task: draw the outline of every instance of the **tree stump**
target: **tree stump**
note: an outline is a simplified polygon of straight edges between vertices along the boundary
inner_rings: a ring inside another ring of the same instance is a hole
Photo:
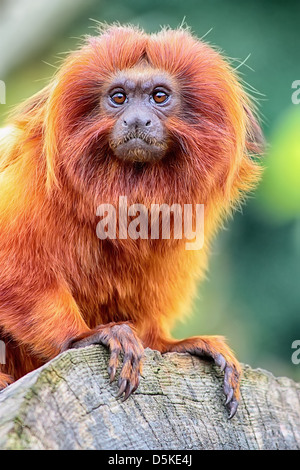
[[[276,378],[269,372],[244,365],[241,392],[241,403],[235,417],[229,421],[227,411],[224,406],[223,383],[223,373],[213,365],[186,354],[169,353],[164,355],[149,349],[145,351],[143,374],[139,388],[126,402],[116,398],[117,381],[110,384],[107,370],[108,352],[103,346],[90,346],[86,348],[66,351],[42,367],[22,378],[0,393],[0,449],[65,449],[158,450],[179,449],[183,450],[202,449],[300,449],[300,385],[287,378]]]

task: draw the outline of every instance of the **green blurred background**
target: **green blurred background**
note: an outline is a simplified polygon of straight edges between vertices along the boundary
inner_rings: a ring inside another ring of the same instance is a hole
[[[141,25],[149,32],[156,31],[163,25],[178,26],[184,20],[199,37],[207,33],[205,40],[220,48],[239,70],[242,78],[261,94],[251,93],[259,99],[264,131],[268,144],[268,151],[263,163],[266,168],[263,181],[258,190],[249,200],[242,213],[237,213],[214,243],[207,280],[199,288],[199,297],[195,304],[193,314],[186,324],[177,326],[174,333],[178,337],[199,334],[222,334],[226,336],[241,361],[270,370],[276,375],[286,375],[300,381],[300,366],[291,362],[291,343],[300,337],[300,104],[292,104],[292,83],[300,78],[300,35],[299,31],[300,3],[296,1],[255,1],[241,2],[237,0],[151,0],[50,0],[0,0],[0,79],[6,82],[6,104],[0,104],[0,126],[4,123],[6,115],[12,107],[44,86],[54,72],[52,65],[56,65],[65,52],[77,48],[82,35],[95,33],[95,20],[108,23],[116,21]],[[240,65],[247,58],[246,64]]]

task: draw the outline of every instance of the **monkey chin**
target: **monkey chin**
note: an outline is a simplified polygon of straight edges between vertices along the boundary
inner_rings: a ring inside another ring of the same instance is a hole
[[[111,149],[113,150],[114,154],[117,158],[121,160],[136,163],[134,162],[145,163],[154,163],[161,160],[166,154],[167,146],[165,143],[157,142],[149,143],[139,138],[133,138],[126,142],[123,142],[118,145],[110,144]]]

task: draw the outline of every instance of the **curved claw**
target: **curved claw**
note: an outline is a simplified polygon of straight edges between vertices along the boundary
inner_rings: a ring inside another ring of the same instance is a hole
[[[216,364],[217,365],[221,368],[221,372],[223,372],[225,369],[226,365],[226,361],[223,355],[222,354],[218,354],[216,358],[214,360]]]
[[[227,406],[231,401],[233,397],[234,393],[234,392],[233,388],[231,388],[228,393],[227,396],[226,403],[225,401],[225,406]]]
[[[237,400],[233,399],[228,405],[229,413],[228,419],[231,419],[236,413],[238,406],[239,402]]]
[[[109,366],[107,370],[108,370],[108,373],[110,377],[109,381],[110,381],[111,384],[114,381],[116,373],[116,367],[114,366]]]
[[[120,398],[121,396],[125,391],[127,387],[127,379],[121,379],[123,380],[119,380],[119,390],[116,396],[116,398]]]
[[[132,394],[134,386],[129,382],[128,382],[125,392],[123,399],[123,401],[126,401],[131,394]]]

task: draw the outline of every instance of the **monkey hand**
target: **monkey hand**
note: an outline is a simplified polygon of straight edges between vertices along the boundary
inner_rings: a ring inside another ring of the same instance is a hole
[[[210,358],[219,366],[224,373],[224,384],[223,388],[226,398],[225,404],[228,408],[229,412],[229,419],[231,419],[236,413],[239,402],[240,392],[239,392],[241,368],[239,363],[226,343],[223,337],[219,336],[203,336],[199,337],[193,337],[178,341],[170,341],[165,344],[163,352],[186,352],[199,357]]]
[[[79,348],[94,344],[101,344],[109,348],[110,352],[110,357],[108,371],[110,378],[110,383],[114,380],[119,362],[119,357],[122,352],[123,355],[123,364],[120,373],[118,383],[119,391],[116,397],[121,397],[124,393],[124,401],[138,388],[140,377],[142,370],[142,360],[144,349],[141,342],[138,338],[130,322],[112,322],[97,327],[72,339],[64,346],[63,350],[74,348]]]

